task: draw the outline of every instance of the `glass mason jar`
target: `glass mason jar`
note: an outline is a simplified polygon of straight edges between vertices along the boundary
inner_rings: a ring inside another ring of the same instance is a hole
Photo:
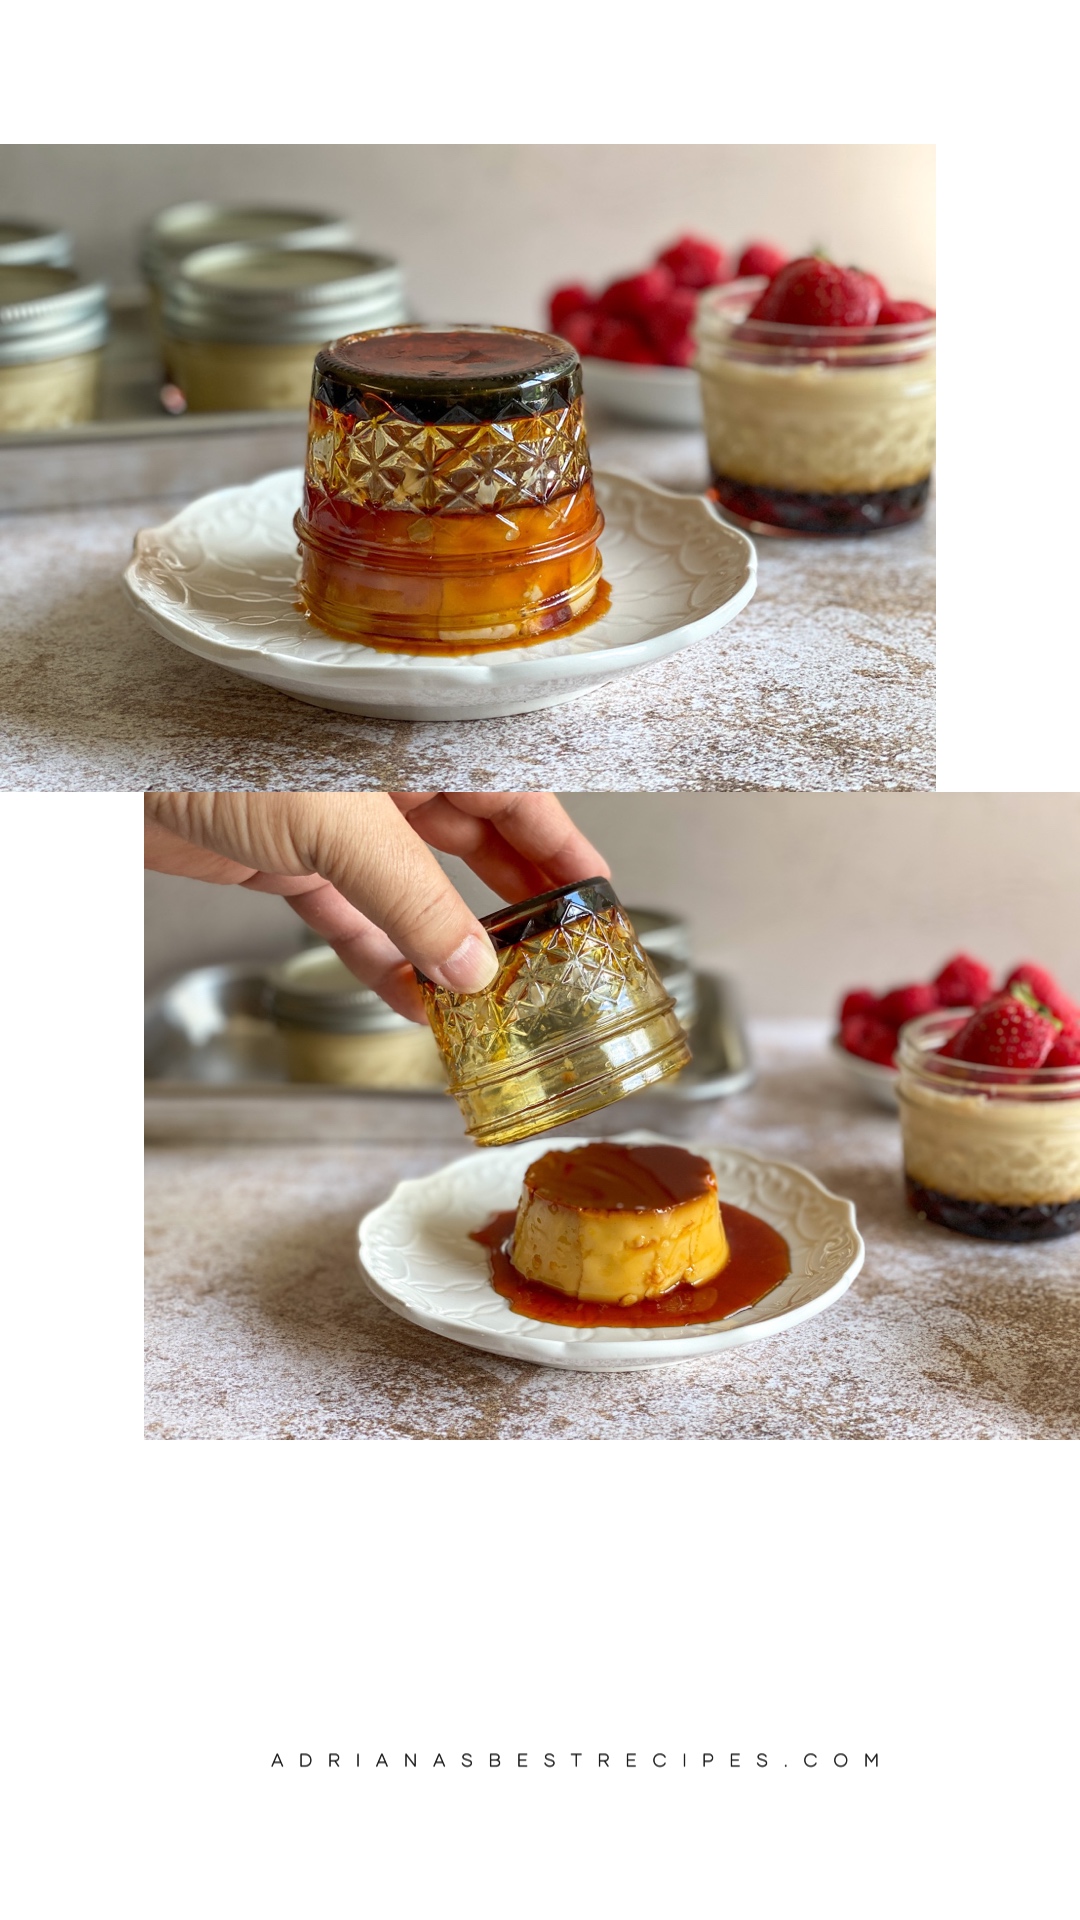
[[[523,1139],[584,1116],[680,1070],[689,1060],[689,1048],[669,998],[607,879],[595,879],[492,912],[482,920],[499,955],[499,970],[490,987],[475,995],[454,994],[417,973],[429,1019],[469,1134],[485,1147]]]
[[[1028,1070],[990,1067],[942,1058],[937,1051],[970,1017],[970,1009],[938,1010],[906,1025],[901,1032],[897,1060],[907,1201],[921,1217],[953,1230],[993,1240],[1024,1241],[1061,1237],[1080,1230],[1080,1067]]]
[[[747,278],[709,291],[699,301],[696,325],[697,357],[715,501],[736,521],[757,533],[837,535],[863,533],[908,523],[923,512],[929,491],[935,436],[935,319],[871,328],[819,328],[749,320],[747,316],[767,281]]]
[[[43,265],[0,266],[0,432],[30,432],[71,426],[94,419],[99,389],[102,351],[108,330],[107,292],[103,284],[83,284],[72,270]]]
[[[597,542],[604,523],[595,498],[583,415],[580,362],[573,349],[553,336],[511,328],[410,326],[374,330],[331,342],[315,359],[304,497],[295,525],[301,544],[300,594],[312,622],[339,638],[414,652],[470,652],[552,637],[596,616],[606,604]]]
[[[311,946],[272,971],[269,983],[269,1011],[284,1041],[288,1076],[291,1081],[384,1090],[409,1091],[446,1088],[446,1073],[430,1030],[396,1013],[373,990],[359,982],[329,946]]]
[[[240,243],[274,249],[314,248],[319,249],[350,248],[354,238],[350,225],[333,214],[293,208],[220,204],[202,201],[177,204],[159,211],[144,228],[140,240],[139,263],[148,290],[153,320],[160,339],[164,285],[183,260],[193,253],[211,246]]]
[[[353,251],[306,248],[263,248],[238,244],[209,248],[190,254],[173,271],[164,286],[162,324],[169,368],[191,411],[302,410],[307,407],[317,349],[343,329],[381,325],[403,318],[404,290],[400,269],[388,257]]]
[[[0,219],[0,266],[22,266],[43,265],[69,269],[73,261],[73,243],[70,235],[53,227],[25,221]]]

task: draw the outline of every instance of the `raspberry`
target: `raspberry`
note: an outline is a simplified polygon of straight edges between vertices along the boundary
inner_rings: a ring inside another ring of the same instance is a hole
[[[1016,992],[997,994],[976,1011],[949,1044],[951,1057],[970,1063],[1010,1069],[1033,1070],[1043,1065],[1057,1038],[1059,1024],[1040,1011],[1030,991],[1021,985]]]
[[[573,313],[590,310],[596,303],[585,287],[579,284],[571,284],[552,291],[549,302],[549,321],[552,331],[562,334],[566,319]]]
[[[1043,1064],[1047,1067],[1065,1067],[1080,1066],[1080,1021],[1063,1026]]]
[[[916,302],[908,301],[896,301],[886,298],[881,305],[877,318],[876,325],[908,324],[935,317],[935,310]]]
[[[591,353],[597,357],[637,364],[658,364],[658,356],[645,339],[640,329],[629,320],[607,316],[598,316],[592,336]]]
[[[896,1045],[896,1033],[894,1028],[869,1014],[854,1014],[841,1023],[840,1042],[845,1051],[885,1066],[892,1066]]]
[[[841,1024],[851,1015],[875,1013],[877,1008],[877,997],[867,989],[855,989],[847,993],[842,1001],[840,1013]]]
[[[675,279],[666,266],[656,265],[639,274],[612,282],[600,296],[598,304],[601,313],[612,317],[635,320],[642,320],[649,310],[666,302],[675,288]]]
[[[736,277],[764,276],[771,279],[787,262],[788,256],[768,243],[758,241],[748,244],[739,258]]]
[[[683,289],[698,290],[721,283],[731,277],[728,259],[723,249],[694,235],[683,235],[671,246],[658,255],[657,263],[671,272],[675,285]]]
[[[649,309],[643,319],[642,326],[664,363],[672,365],[688,365],[692,356],[693,346],[690,329],[697,305],[697,296],[689,289],[676,287],[666,301]]]
[[[562,337],[570,342],[581,356],[585,356],[594,352],[594,339],[597,329],[597,318],[594,311],[581,309],[566,316],[558,329]]]
[[[1064,992],[1050,972],[1034,963],[1024,962],[1015,967],[1007,978],[1003,991],[1007,991],[1017,984],[1027,985],[1036,999],[1064,1024],[1069,1025],[1080,1019],[1080,1008]]]
[[[942,968],[933,983],[937,991],[939,1004],[943,1007],[964,1006],[977,1007],[993,995],[993,983],[991,971],[979,961],[963,952],[952,957]]]
[[[936,987],[929,985],[914,984],[892,990],[878,1002],[877,1017],[894,1028],[933,1010],[939,1005]]]
[[[751,310],[749,318],[795,325],[852,327],[874,325],[881,302],[880,283],[858,270],[841,268],[814,255],[793,260],[780,269]]]

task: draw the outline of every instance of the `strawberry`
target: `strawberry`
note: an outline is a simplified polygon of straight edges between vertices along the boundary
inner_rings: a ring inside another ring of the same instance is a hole
[[[1030,989],[1021,984],[1016,990],[995,995],[976,1011],[950,1043],[949,1056],[969,1063],[1015,1070],[1034,1070],[1043,1065],[1057,1038],[1059,1024],[1039,1005]]]
[[[571,314],[589,310],[595,306],[595,301],[582,284],[571,284],[553,290],[549,300],[549,321],[552,331],[561,334],[566,320]]]
[[[598,306],[601,313],[608,316],[638,321],[643,319],[650,309],[664,303],[675,289],[674,277],[665,265],[655,265],[641,273],[612,282],[599,297]]]
[[[897,301],[885,298],[882,303],[876,321],[876,325],[888,325],[909,324],[935,317],[935,310],[913,301]]]
[[[644,337],[640,328],[628,319],[599,315],[596,320],[591,339],[591,353],[597,357],[639,364],[658,364],[658,356]]]
[[[852,1014],[841,1023],[840,1042],[845,1051],[885,1066],[892,1066],[896,1045],[896,1032],[894,1028],[869,1014]]]
[[[881,303],[880,283],[856,269],[845,269],[817,256],[794,259],[782,267],[759,298],[748,317],[791,325],[855,327],[874,325]]]
[[[855,989],[846,994],[842,1002],[840,1012],[841,1024],[852,1014],[875,1014],[877,1007],[877,997],[867,989]]]
[[[588,355],[594,352],[594,339],[597,329],[597,318],[593,310],[581,309],[565,316],[557,331],[574,346],[580,355]]]
[[[1009,975],[1002,990],[1007,991],[1017,984],[1026,985],[1037,1000],[1064,1024],[1070,1024],[1080,1018],[1080,1008],[1064,992],[1050,972],[1034,963],[1024,962],[1015,967]]]
[[[895,1029],[907,1022],[934,1010],[938,1004],[938,995],[935,987],[929,985],[914,984],[894,989],[881,998],[876,1009],[877,1017]]]
[[[689,330],[696,310],[697,296],[691,289],[676,287],[665,301],[650,308],[643,317],[641,326],[664,363],[672,365],[689,365],[694,347]]]
[[[732,277],[727,256],[723,249],[699,237],[687,234],[682,236],[672,245],[658,255],[657,264],[667,269],[678,287],[691,290],[698,290],[724,282]]]
[[[737,277],[765,276],[770,279],[786,264],[788,256],[767,242],[756,241],[748,244],[740,256],[737,268]]]
[[[943,1007],[964,1006],[977,1007],[990,998],[993,992],[992,972],[979,961],[964,953],[959,953],[946,962],[933,982],[938,994],[938,1003]]]
[[[1080,1066],[1080,1021],[1065,1024],[1055,1040],[1043,1064],[1047,1067],[1071,1067]]]

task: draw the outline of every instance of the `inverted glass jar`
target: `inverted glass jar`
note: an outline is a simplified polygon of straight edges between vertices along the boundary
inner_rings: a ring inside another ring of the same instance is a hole
[[[1080,1230],[1080,1067],[1020,1071],[943,1059],[937,1051],[969,1018],[971,1009],[948,1009],[924,1016],[902,1028],[897,1059],[906,1187],[909,1206],[922,1217],[953,1230],[992,1240],[1025,1241],[1062,1237]]]
[[[715,500],[737,522],[758,533],[838,535],[868,532],[908,523],[922,513],[928,498],[935,437],[935,319],[871,328],[818,328],[748,320],[747,315],[767,282],[747,278],[709,291],[700,298],[696,323],[697,357]]]
[[[372,990],[355,978],[329,946],[321,945],[308,948],[274,970],[270,978],[269,1010],[284,1042],[288,1075],[293,1082],[348,1086],[360,1089],[408,1091],[446,1087],[446,1074],[430,1029],[399,1015]]]
[[[103,285],[82,283],[75,272],[62,268],[35,264],[0,267],[0,432],[24,432],[66,427],[93,419],[97,408],[102,352],[108,329],[107,291]]]
[[[70,235],[62,230],[37,223],[18,220],[0,219],[0,266],[19,266],[42,265],[64,268],[71,267],[73,260],[73,243]]]
[[[169,369],[191,411],[302,410],[308,406],[314,358],[320,346],[344,329],[383,325],[403,318],[404,290],[401,272],[390,258],[362,252],[309,247],[267,248],[238,244],[203,249],[184,258],[163,285],[162,326]]]
[[[458,995],[436,985],[418,972],[426,1010],[469,1134],[485,1147],[523,1139],[580,1118],[677,1071],[689,1061],[689,1050],[673,1006],[607,879],[595,879],[498,910],[482,920],[499,955],[499,970],[490,987],[475,995]]]
[[[605,604],[597,543],[603,524],[593,488],[582,405],[580,363],[573,349],[553,336],[511,328],[410,326],[378,329],[332,342],[316,356],[303,506],[295,523],[301,546],[300,594],[311,620],[335,636],[386,648],[467,652],[549,638],[598,613]]]

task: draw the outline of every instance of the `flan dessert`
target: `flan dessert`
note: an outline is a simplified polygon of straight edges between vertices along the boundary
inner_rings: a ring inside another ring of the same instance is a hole
[[[701,1286],[721,1272],[731,1258],[720,1211],[715,1173],[707,1160],[684,1149],[667,1145],[628,1146],[610,1142],[597,1142],[567,1150],[553,1149],[531,1165],[525,1174],[510,1251],[513,1267],[526,1278],[575,1299],[628,1307],[663,1295],[680,1285]]]

